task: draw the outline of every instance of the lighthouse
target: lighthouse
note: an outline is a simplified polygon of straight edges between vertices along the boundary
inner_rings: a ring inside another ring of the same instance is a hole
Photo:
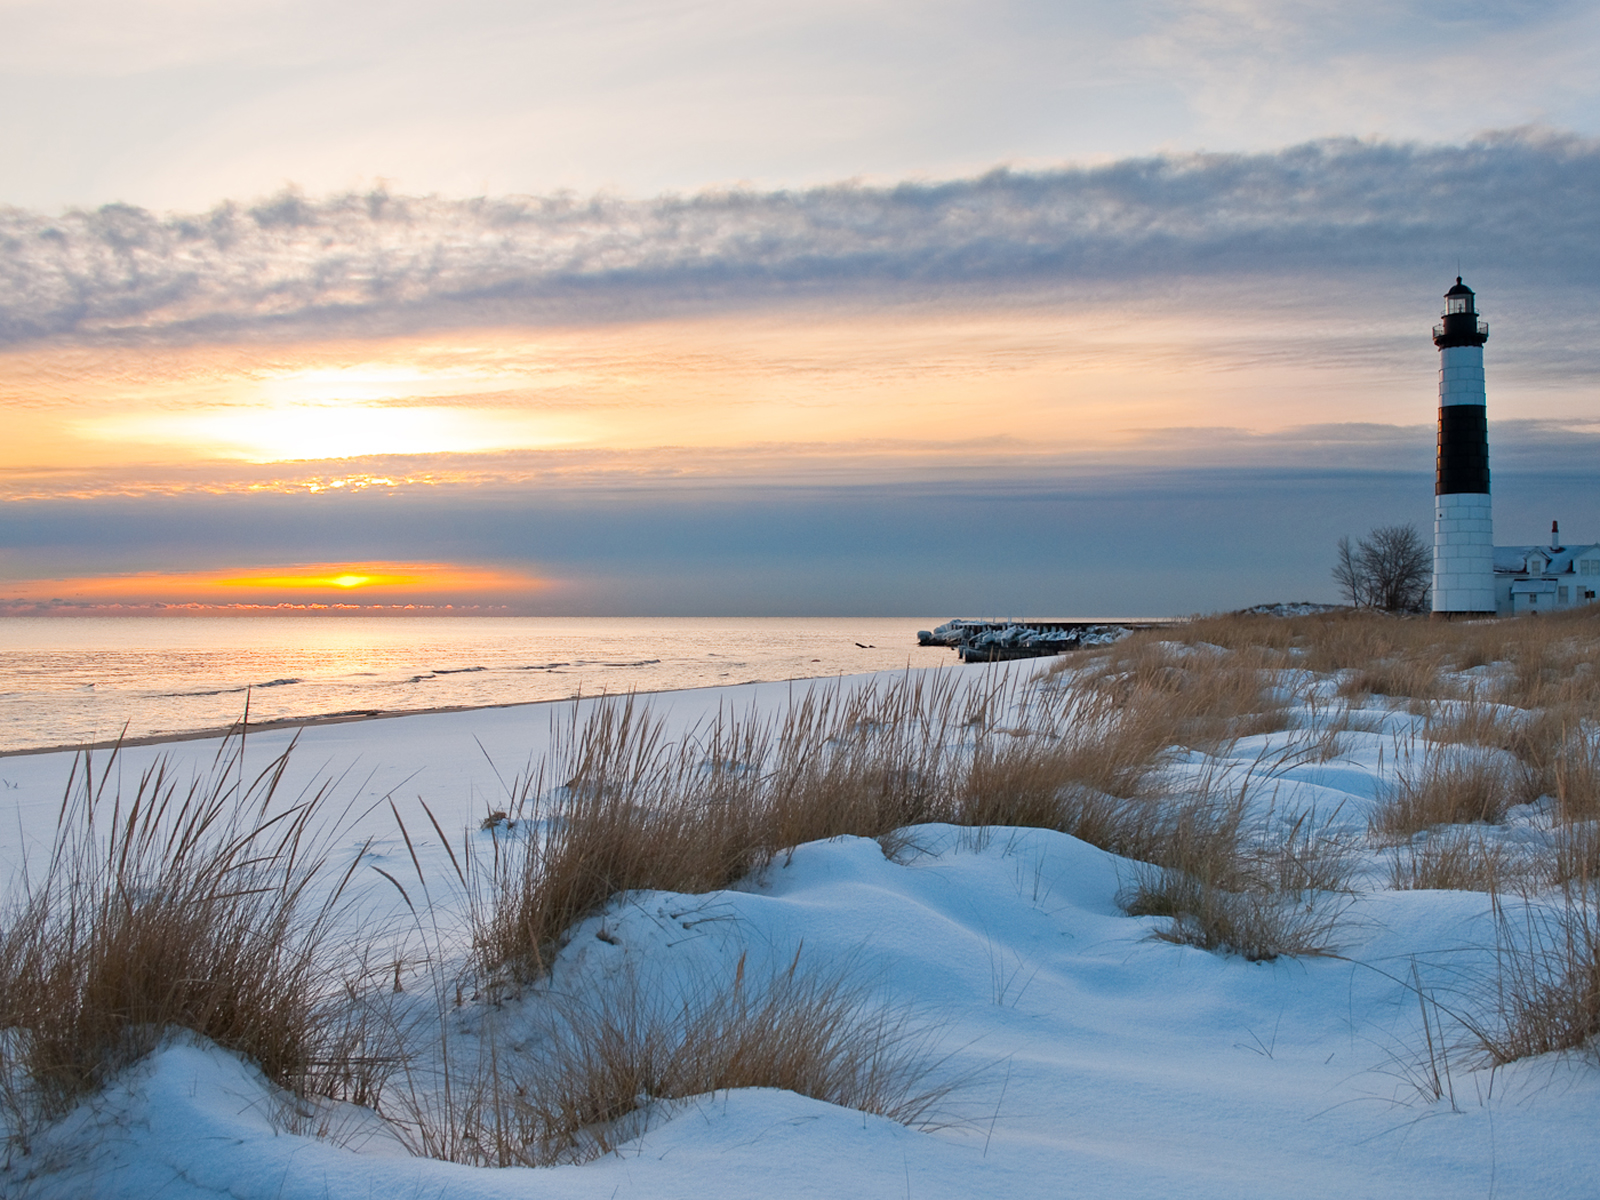
[[[1435,617],[1492,616],[1495,612],[1492,527],[1483,347],[1488,338],[1488,326],[1476,312],[1474,292],[1458,278],[1446,294],[1442,321],[1433,327],[1433,339],[1441,354],[1436,479],[1434,563],[1432,606]]]

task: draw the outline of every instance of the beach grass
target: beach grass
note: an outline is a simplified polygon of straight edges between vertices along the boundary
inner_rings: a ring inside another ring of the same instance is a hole
[[[326,838],[329,789],[286,802],[278,795],[288,751],[254,775],[244,775],[243,739],[225,739],[206,777],[180,781],[163,759],[138,779],[130,797],[117,785],[116,751],[99,760],[85,753],[67,787],[47,859],[15,884],[0,930],[0,1048],[10,1101],[43,1118],[60,1113],[175,1030],[185,1030],[246,1056],[274,1082],[295,1092],[326,1090],[334,1078],[348,1073],[357,1038],[341,1022],[341,1006],[324,1003],[336,986],[340,960],[335,921],[354,862],[312,901],[309,894],[329,871]]]
[[[653,1113],[672,1110],[676,1102],[734,1088],[777,1088],[919,1128],[938,1123],[943,1101],[961,1081],[943,1074],[935,1045],[938,1028],[907,1008],[878,1002],[853,962],[809,965],[798,950],[784,967],[757,974],[742,954],[728,976],[669,982],[628,971],[581,995],[554,993],[540,1006],[534,1028],[502,1043],[489,1032],[466,1061],[457,1061],[449,1087],[412,1085],[391,1108],[391,1119],[414,1153],[475,1166],[545,1166],[583,1162],[609,1152],[644,1129]]]
[[[569,709],[546,758],[528,771],[482,840],[460,839],[425,815],[447,847],[471,916],[470,949],[435,943],[436,1030],[472,995],[496,1005],[528,997],[551,973],[574,928],[623,896],[648,891],[701,894],[760,877],[802,844],[845,836],[876,839],[887,856],[913,853],[917,825],[1038,828],[1069,834],[1130,860],[1123,910],[1160,920],[1155,937],[1253,960],[1333,952],[1359,852],[1388,853],[1388,887],[1556,894],[1514,931],[1505,906],[1491,1015],[1469,1028],[1494,1062],[1585,1044],[1597,1030],[1594,881],[1600,858],[1600,761],[1594,715],[1600,696],[1600,622],[1586,613],[1536,620],[1441,624],[1358,612],[1287,618],[1229,615],[1146,631],[1039,666],[981,675],[943,671],[809,686],[776,713],[723,711],[677,734],[643,697],[617,697]],[[107,762],[84,757],[69,784],[48,858],[14,890],[0,936],[0,1092],[13,1107],[12,1129],[59,1113],[179,1028],[245,1055],[284,1088],[387,1108],[421,1153],[478,1163],[571,1161],[615,1145],[649,1104],[725,1087],[780,1086],[915,1124],[936,1098],[922,1034],[835,965],[707,981],[661,1008],[647,985],[560,1004],[545,990],[543,1056],[492,1055],[440,1087],[408,1041],[416,1030],[373,999],[373,930],[344,912],[360,853],[332,871],[323,831],[338,821],[328,787],[288,802],[277,796],[287,755],[247,778],[241,741],[230,739],[203,779],[181,782],[159,764],[124,797]],[[1277,813],[1274,781],[1302,765],[1336,762],[1354,736],[1381,736],[1386,712],[1419,717],[1408,740],[1396,738],[1362,846],[1313,812]],[[1545,804],[1550,837],[1515,854],[1484,833],[1530,802]]]

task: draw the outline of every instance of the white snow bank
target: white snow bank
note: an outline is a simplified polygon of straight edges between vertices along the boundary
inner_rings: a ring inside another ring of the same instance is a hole
[[[730,972],[744,955],[755,969],[788,962],[801,946],[807,963],[848,963],[884,1004],[909,1006],[938,1036],[942,1078],[965,1080],[947,1101],[944,1127],[924,1132],[780,1091],[723,1092],[656,1109],[649,1127],[615,1153],[578,1167],[487,1170],[410,1157],[370,1119],[346,1106],[302,1111],[229,1053],[176,1038],[40,1139],[2,1175],[9,1195],[270,1200],[442,1197],[728,1198],[1053,1196],[1116,1197],[1301,1197],[1562,1196],[1590,1194],[1600,1158],[1592,1133],[1600,1113],[1600,1072],[1574,1057],[1520,1064],[1491,1075],[1456,1057],[1445,1068],[1456,1102],[1426,1098],[1418,997],[1407,986],[1412,970],[1449,1006],[1474,1004],[1470,979],[1483,978],[1495,939],[1487,897],[1468,893],[1369,891],[1346,914],[1337,957],[1254,964],[1152,939],[1158,919],[1126,917],[1115,902],[1132,864],[1069,837],[1045,831],[925,826],[897,861],[863,838],[809,844],[744,886],[706,895],[632,893],[576,930],[550,985],[576,995],[632,970],[683,987]],[[503,804],[503,783],[544,746],[549,726],[515,709],[309,729],[294,758],[295,784],[332,769],[363,800],[424,795],[450,831]],[[1313,804],[1361,829],[1378,790],[1377,755],[1393,753],[1388,734],[1354,732],[1341,759],[1285,769],[1270,803],[1280,811]],[[63,755],[4,760],[7,856],[47,834],[67,771]],[[681,728],[721,701],[782,703],[781,684],[658,699]],[[183,761],[207,762],[215,746],[184,742],[168,748]],[[1240,765],[1273,746],[1270,738],[1233,749]],[[402,855],[376,813],[364,825],[390,839],[376,853]],[[266,756],[287,739],[273,733],[250,751]],[[155,753],[129,753],[129,774]]]

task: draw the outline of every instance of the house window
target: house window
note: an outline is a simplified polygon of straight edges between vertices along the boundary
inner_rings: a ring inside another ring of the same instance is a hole
[[[1600,574],[1600,560],[1594,559],[1585,559],[1580,561],[1579,566],[1580,573],[1585,575]]]
[[[1569,589],[1565,586],[1558,587],[1558,602],[1563,604],[1568,602],[1569,596]]]

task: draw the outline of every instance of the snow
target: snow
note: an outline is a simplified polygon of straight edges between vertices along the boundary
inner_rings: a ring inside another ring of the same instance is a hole
[[[631,969],[668,988],[731,973],[743,957],[756,972],[788,963],[848,964],[882,1004],[905,1009],[935,1043],[936,1074],[956,1084],[928,1131],[771,1089],[724,1092],[652,1107],[645,1127],[613,1153],[577,1166],[485,1169],[415,1157],[371,1115],[347,1105],[307,1106],[277,1092],[249,1063],[179,1034],[10,1159],[0,1187],[33,1197],[215,1198],[648,1197],[939,1197],[1006,1196],[1161,1197],[1570,1196],[1593,1194],[1600,1074],[1582,1055],[1550,1056],[1490,1072],[1459,1052],[1442,1067],[1455,1099],[1428,1096],[1421,1006],[1410,979],[1453,1009],[1480,1003],[1497,935],[1486,895],[1385,890],[1375,850],[1339,927],[1337,956],[1255,963],[1154,939],[1160,919],[1127,917],[1116,903],[1134,864],[1049,830],[918,827],[892,859],[875,841],[848,838],[803,846],[759,877],[713,894],[632,893],[575,931],[552,985],[577,995]],[[417,836],[423,797],[448,832],[475,826],[550,742],[550,712],[502,708],[305,729],[290,764],[292,789],[335,774],[356,810],[338,846],[348,856],[371,834],[377,856],[404,856],[382,797],[392,796]],[[1285,766],[1259,802],[1281,818],[1312,806],[1355,836],[1365,824],[1411,717],[1391,711],[1376,732],[1349,731],[1336,761]],[[69,767],[69,755],[0,758],[0,859],[11,870],[49,836]],[[652,707],[680,731],[721,706],[781,707],[788,685],[766,684],[654,697]],[[160,753],[201,769],[217,747],[197,741],[127,751],[120,771],[129,782]],[[1238,773],[1284,744],[1281,733],[1240,741],[1228,763]],[[252,734],[252,762],[282,750],[288,733]],[[425,869],[445,878],[443,849],[419,836]],[[1525,837],[1538,811],[1520,812],[1503,835]]]
[[[1346,606],[1306,601],[1283,602],[1259,604],[1239,611],[1243,614],[1288,617],[1312,615],[1339,610]]]

